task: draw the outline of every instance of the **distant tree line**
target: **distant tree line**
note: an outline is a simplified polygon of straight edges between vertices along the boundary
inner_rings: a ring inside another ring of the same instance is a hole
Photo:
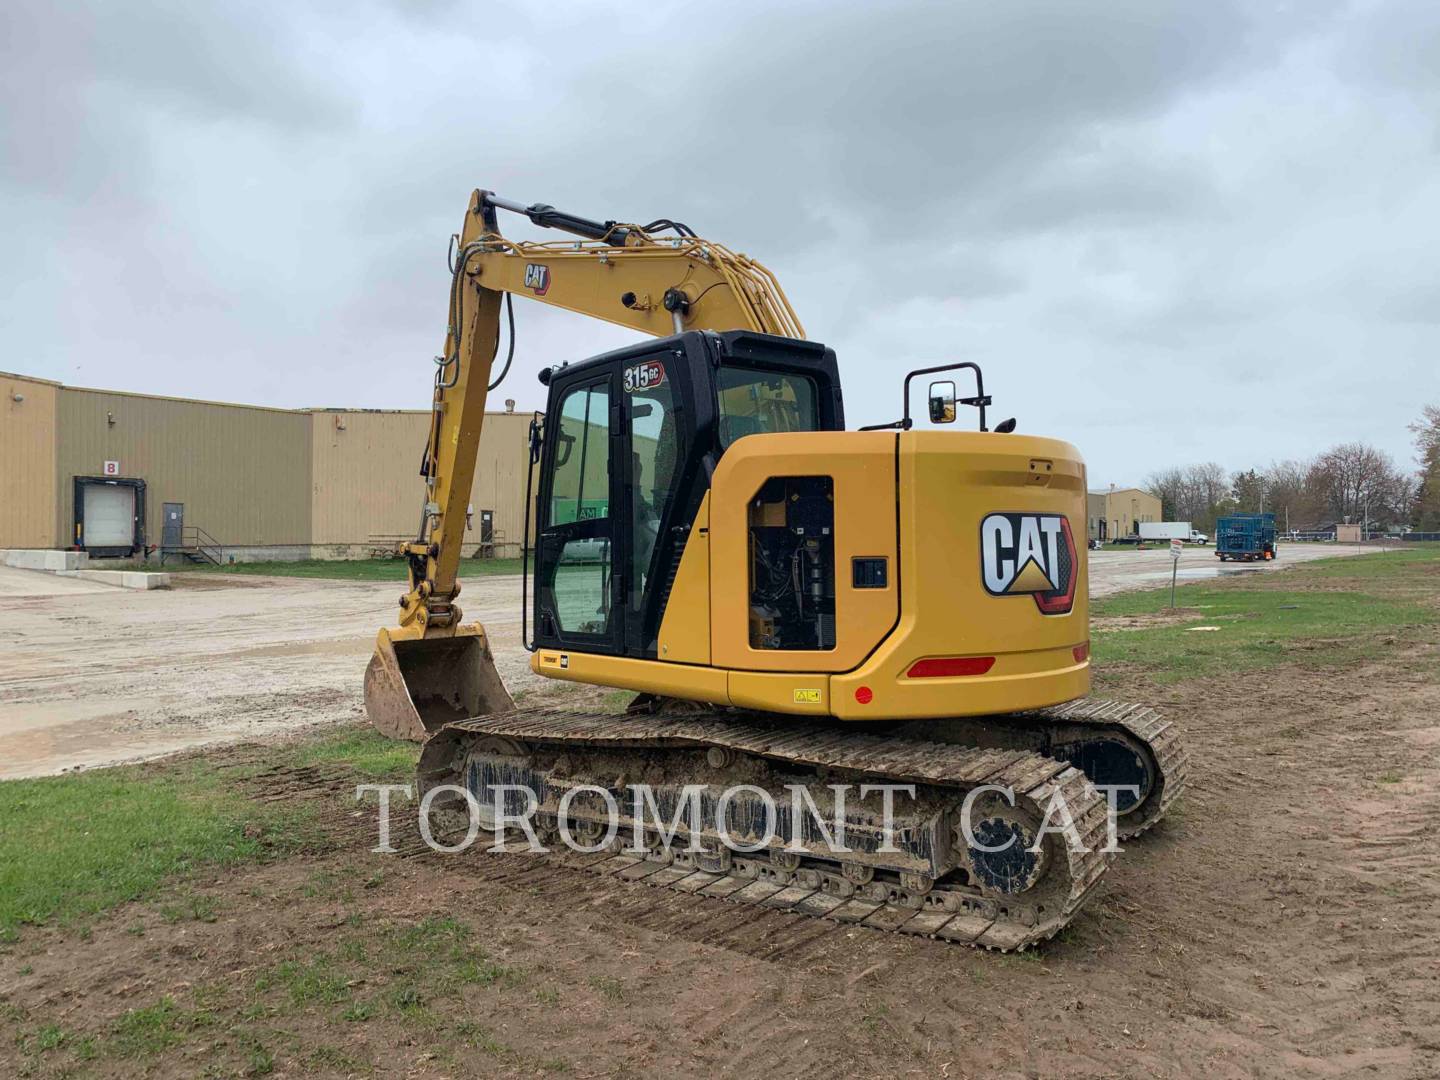
[[[1388,529],[1411,527],[1426,531],[1440,530],[1440,405],[1425,406],[1421,418],[1409,427],[1416,439],[1418,471],[1405,471],[1382,451],[1360,442],[1341,443],[1310,459],[1286,460],[1232,474],[1214,462],[1166,469],[1152,474],[1144,481],[1145,489],[1161,500],[1164,520],[1189,521],[1201,531],[1212,531],[1217,517],[1236,512],[1275,512],[1278,526],[1305,531],[1338,522],[1369,522],[1372,527]]]

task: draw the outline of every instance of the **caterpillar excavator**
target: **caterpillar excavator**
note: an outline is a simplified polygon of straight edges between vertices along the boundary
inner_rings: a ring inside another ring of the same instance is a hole
[[[422,464],[425,503],[397,627],[382,629],[365,680],[366,711],[381,732],[423,741],[418,784],[442,808],[516,812],[526,789],[542,842],[563,833],[593,842],[599,870],[674,889],[998,949],[1021,949],[1056,934],[1087,900],[1111,859],[1107,797],[1123,840],[1158,822],[1184,785],[1185,756],[1175,727],[1148,707],[1090,700],[1085,464],[1067,442],[1016,433],[1013,419],[989,428],[982,371],[967,361],[909,372],[895,423],[847,431],[835,352],[808,339],[772,273],[669,219],[642,225],[593,220],[476,191],[452,247],[448,333],[436,370],[432,424]],[[654,340],[540,372],[549,399],[529,441],[536,487],[533,606],[523,614],[531,671],[548,678],[636,692],[624,715],[586,708],[517,708],[496,670],[483,627],[465,622],[457,601],[461,538],[504,312],[510,316],[508,371],[514,352],[513,296],[525,297],[645,332]],[[558,242],[516,242],[501,234],[501,209],[576,237]],[[912,380],[931,375],[925,430],[911,417]],[[649,784],[655,820],[625,806],[631,783]],[[912,797],[885,808],[883,785],[902,785]],[[978,431],[941,430],[974,408]],[[844,824],[846,843],[837,847],[825,819]],[[1074,830],[1053,827],[1057,800]],[[621,834],[606,830],[620,805]]]

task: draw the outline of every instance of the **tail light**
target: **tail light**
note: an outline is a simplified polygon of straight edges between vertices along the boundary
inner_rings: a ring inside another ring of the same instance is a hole
[[[912,678],[954,677],[983,675],[993,668],[996,658],[992,656],[974,656],[970,657],[946,657],[922,659],[914,663],[907,672],[907,677]]]

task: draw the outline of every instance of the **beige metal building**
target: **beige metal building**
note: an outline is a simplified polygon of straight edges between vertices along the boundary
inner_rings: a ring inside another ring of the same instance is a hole
[[[210,537],[229,559],[361,557],[417,530],[424,491],[417,474],[429,422],[428,411],[286,410],[69,387],[37,378],[0,374],[0,548],[84,548],[96,556],[131,555]],[[473,512],[466,555],[484,540],[499,555],[517,555],[523,532],[529,414],[488,413],[471,498]]]
[[[1137,533],[1141,523],[1163,521],[1161,499],[1138,488],[1111,488],[1088,493],[1088,534],[1091,539],[1111,540]]]

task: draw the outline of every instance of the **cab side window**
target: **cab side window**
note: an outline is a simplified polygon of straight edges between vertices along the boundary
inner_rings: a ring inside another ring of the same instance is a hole
[[[610,497],[609,380],[601,380],[568,390],[558,409],[555,452],[547,529],[553,560],[552,590],[555,615],[561,632],[604,635],[609,627],[612,560],[610,536]]]

